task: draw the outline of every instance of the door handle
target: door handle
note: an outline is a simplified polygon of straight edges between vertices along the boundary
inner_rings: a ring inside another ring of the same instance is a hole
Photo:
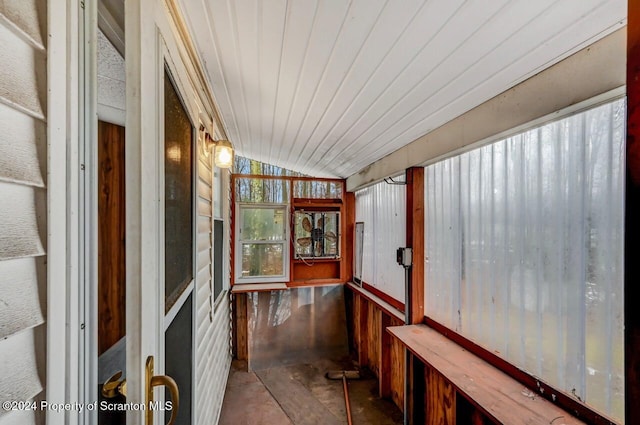
[[[146,363],[146,393],[147,397],[146,404],[147,408],[146,415],[146,425],[153,425],[153,412],[151,408],[152,402],[154,401],[153,392],[155,386],[167,386],[171,394],[172,406],[171,414],[168,425],[174,425],[176,419],[179,406],[179,392],[178,387],[174,379],[165,375],[154,375],[154,356],[148,356]]]
[[[106,398],[114,398],[120,395],[126,397],[126,379],[120,380],[123,371],[119,371],[106,380],[103,385],[101,391],[102,395]]]

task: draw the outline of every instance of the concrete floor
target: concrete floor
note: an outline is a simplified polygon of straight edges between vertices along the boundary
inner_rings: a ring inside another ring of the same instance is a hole
[[[276,367],[254,372],[246,372],[246,362],[233,361],[228,381],[219,424],[224,425],[316,425],[347,424],[347,420],[342,381],[326,379],[325,372],[333,370],[354,369],[345,361],[320,360],[309,363]],[[349,380],[348,386],[352,420],[354,425],[363,425],[367,424],[384,425],[402,424],[402,413],[391,401],[379,399],[377,395],[377,380],[372,376],[363,376],[361,380]]]

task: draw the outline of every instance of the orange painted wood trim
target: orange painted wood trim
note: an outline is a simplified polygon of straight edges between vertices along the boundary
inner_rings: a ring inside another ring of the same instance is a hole
[[[406,242],[407,246],[412,248],[413,252],[413,262],[411,275],[412,281],[412,292],[410,295],[411,315],[410,320],[411,324],[422,323],[424,315],[424,260],[425,256],[424,241],[424,167],[413,167],[406,170],[406,179],[407,183],[406,188]]]
[[[342,260],[341,277],[344,281],[353,281],[354,246],[355,236],[355,193],[351,192],[347,192],[344,198],[345,202],[343,219],[344,229],[341,241],[342,244],[341,249],[343,261]]]

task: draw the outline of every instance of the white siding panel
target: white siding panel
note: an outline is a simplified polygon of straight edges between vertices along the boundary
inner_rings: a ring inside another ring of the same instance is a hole
[[[212,205],[212,171],[207,163],[201,157],[198,163],[198,172],[199,178],[197,182],[198,204],[197,266],[198,270],[195,289],[196,305],[196,350],[195,357],[196,371],[195,392],[196,396],[195,411],[196,423],[209,424],[216,424],[220,411],[231,360],[229,345],[229,334],[230,324],[228,303],[222,302],[218,305],[216,311],[212,312],[212,224],[211,218],[213,210]]]
[[[36,326],[44,322],[38,289],[37,262],[36,258],[24,258],[5,261],[0,261],[0,306],[0,339],[4,339],[18,331]]]
[[[6,23],[13,27],[17,30],[30,42],[36,47],[43,50],[43,32],[44,26],[42,22],[46,16],[46,2],[39,0],[4,0],[0,2],[0,15],[9,22]]]
[[[44,186],[42,171],[44,164],[40,164],[39,157],[43,158],[46,141],[46,127],[44,123],[29,116],[0,103],[0,180],[12,182],[17,182],[40,187]]]
[[[44,416],[43,411],[25,410],[15,410],[5,414],[0,413],[0,424],[5,425],[22,425],[34,423],[38,420],[37,418]],[[36,406],[39,406],[40,401],[36,401]],[[43,419],[40,420],[43,422]]]
[[[208,185],[204,180],[200,179],[198,181],[198,195],[199,197],[204,199],[211,200],[212,198],[211,188],[210,183]]]
[[[210,270],[211,260],[210,262],[211,256],[211,252],[210,248],[205,250],[199,251],[197,255],[197,270],[200,271],[206,268]]]
[[[211,200],[210,200],[199,198],[197,203],[198,207],[198,212],[199,216],[211,217],[212,215],[212,209]]]
[[[11,64],[11,66],[0,66],[0,101],[12,105],[33,115],[38,118],[44,118],[43,103],[47,93],[44,89],[46,80],[46,58],[44,53],[36,50],[4,26],[0,24],[0,64]]]
[[[43,246],[39,235],[36,208],[37,189],[9,183],[0,182],[0,192],[3,200],[0,204],[0,239],[0,259],[6,259],[19,257],[32,256],[44,254]]]
[[[229,332],[229,306],[228,302],[222,302],[215,313],[214,320],[213,348],[211,350],[212,355],[210,364],[211,366],[210,378],[211,388],[211,400],[210,402],[213,407],[213,416],[209,423],[217,423],[220,413],[224,396],[225,389],[231,362]]]
[[[211,221],[210,217],[205,217],[199,216],[197,222],[198,237],[202,237],[202,234],[207,235],[212,232],[211,231]]]
[[[41,392],[43,388],[38,372],[38,368],[36,352],[36,336],[34,330],[27,330],[2,341],[0,341],[0,375],[2,378],[0,381],[0,402],[11,401],[29,400]],[[3,409],[0,409],[0,418],[3,413]]]
[[[210,186],[212,181],[212,173],[210,168],[205,164],[201,161],[198,161],[198,176],[205,182]]]

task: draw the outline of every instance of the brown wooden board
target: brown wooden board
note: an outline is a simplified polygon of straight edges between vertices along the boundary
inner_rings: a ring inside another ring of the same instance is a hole
[[[391,349],[392,337],[385,329],[391,325],[391,317],[383,312],[380,313],[381,320],[379,361],[380,369],[378,378],[379,380],[379,398],[391,398],[391,379],[393,366],[391,362]]]
[[[512,378],[483,360],[464,349],[436,331],[424,325],[410,325],[398,327],[391,327],[387,330],[413,353],[422,362],[435,370],[447,379],[456,390],[495,422],[513,425],[526,424],[542,424],[557,423],[560,418],[565,425],[584,423],[552,403],[536,395],[534,391],[528,389]]]
[[[391,369],[390,386],[391,398],[393,401],[401,410],[404,409],[404,376],[405,350],[403,345],[395,338],[391,338],[390,349],[390,357]],[[389,326],[402,326],[402,321],[392,316]],[[385,334],[388,334],[385,329]]]
[[[256,374],[284,411],[294,424],[299,425],[315,425],[319,424],[336,425],[344,424],[346,421],[338,418],[326,407],[300,382],[292,377],[289,379],[283,379],[282,372],[276,368],[257,371]]]
[[[324,261],[319,261],[311,259],[306,261],[306,263],[293,260],[293,284],[297,281],[308,281],[312,282],[319,279],[336,279],[340,283],[340,260]]]
[[[381,312],[373,303],[368,303],[367,339],[368,347],[368,365],[372,372],[377,376],[379,376],[380,368],[380,341],[381,319]]]
[[[638,217],[640,213],[640,3],[636,0],[628,0],[627,47],[627,153],[625,215],[625,283],[624,299],[625,359],[625,423],[640,423],[640,356],[640,311],[637,307],[637,301],[631,294],[630,286],[636,284],[640,279],[639,267],[640,259],[639,250],[635,247],[640,239],[640,221]]]
[[[369,332],[368,328],[369,308],[369,302],[364,297],[360,296],[358,297],[359,303],[359,315],[357,319],[358,320],[359,336],[358,342],[359,348],[359,356],[358,361],[361,367],[370,367],[369,358]]]
[[[449,381],[431,367],[425,367],[424,371],[425,379],[425,424],[456,425],[455,389]]]
[[[410,323],[414,324],[418,323],[422,323],[424,315],[424,260],[425,256],[424,243],[424,167],[413,167],[406,170],[407,191],[406,206],[406,242],[407,246],[412,248],[413,252],[413,263],[411,270],[412,290],[410,296],[410,308],[411,314]]]
[[[248,360],[248,334],[247,311],[247,296],[244,292],[239,294],[234,294],[234,316],[235,320],[234,333],[236,345],[235,353],[238,360]]]
[[[98,355],[102,354],[125,335],[125,291],[126,287],[125,262],[125,128],[120,126],[100,121],[98,125],[98,159],[99,163],[98,180],[99,191],[98,202]]]

